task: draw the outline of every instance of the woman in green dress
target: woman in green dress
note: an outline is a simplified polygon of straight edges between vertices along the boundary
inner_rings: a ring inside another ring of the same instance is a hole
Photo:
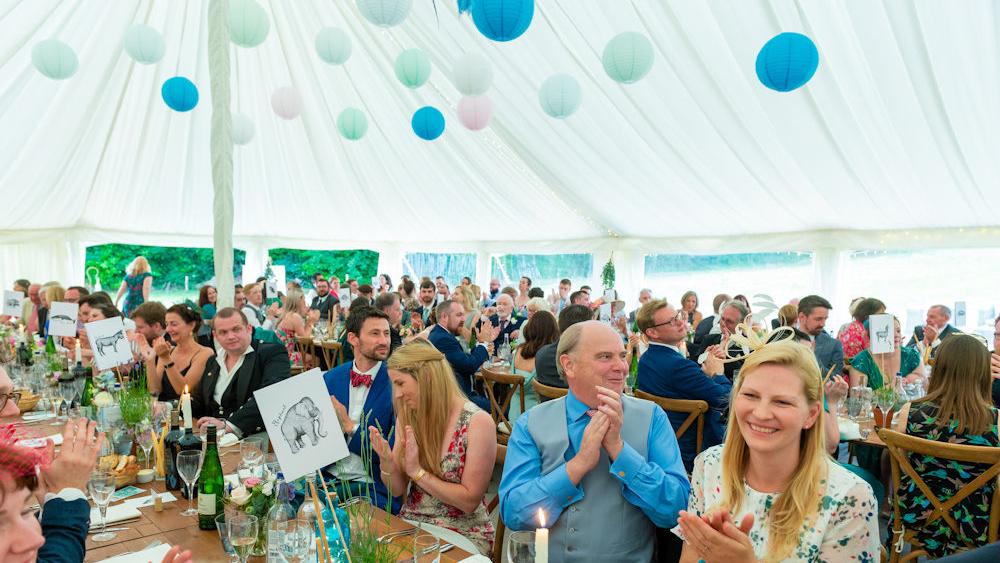
[[[858,353],[850,362],[850,384],[852,388],[861,385],[865,385],[876,391],[884,385],[892,385],[892,378],[897,374],[903,375],[905,383],[911,383],[923,377],[923,367],[919,350],[914,348],[902,346],[901,325],[898,319],[894,317],[894,352],[876,354],[872,354],[870,349],[865,349]]]
[[[130,318],[132,312],[140,305],[149,299],[152,283],[152,276],[149,263],[144,256],[137,256],[126,270],[126,275],[122,281],[115,299],[116,306],[124,294],[125,297],[121,310],[126,318]]]

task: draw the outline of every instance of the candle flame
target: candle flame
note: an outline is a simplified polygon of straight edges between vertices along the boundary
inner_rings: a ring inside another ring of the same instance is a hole
[[[188,385],[185,385],[184,392],[184,394],[188,394],[189,393],[188,389]]]
[[[546,518],[544,510],[540,509],[539,507],[538,514],[538,518],[540,526],[540,527],[544,528],[546,523]]]

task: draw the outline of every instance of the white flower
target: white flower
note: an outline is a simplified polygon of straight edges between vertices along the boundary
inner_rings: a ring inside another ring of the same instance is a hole
[[[269,481],[269,482],[265,483],[262,488],[262,491],[265,496],[271,496],[273,492],[273,483]]]
[[[231,501],[238,506],[242,506],[250,500],[251,496],[251,492],[242,485],[232,490],[231,495]]]

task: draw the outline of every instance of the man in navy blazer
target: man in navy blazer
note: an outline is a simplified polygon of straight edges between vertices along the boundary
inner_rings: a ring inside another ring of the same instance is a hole
[[[476,333],[478,343],[469,353],[465,352],[457,339],[459,332],[465,321],[465,309],[460,303],[450,300],[445,300],[438,305],[436,311],[437,323],[429,334],[428,339],[437,350],[444,354],[454,372],[460,388],[478,406],[489,413],[490,407],[488,398],[473,391],[473,376],[491,355],[490,347],[498,334],[499,329],[486,321]]]
[[[705,425],[702,450],[722,442],[725,431],[724,411],[728,405],[732,384],[723,374],[722,361],[711,351],[700,368],[697,363],[687,359],[679,350],[679,346],[687,336],[687,325],[685,317],[661,298],[644,304],[637,313],[637,324],[640,331],[648,338],[650,346],[638,361],[637,388],[642,391],[670,399],[701,400],[708,403],[709,409],[705,416]],[[692,470],[693,462],[698,453],[696,441],[696,429],[692,427],[678,440],[683,462],[688,472]],[[687,417],[687,413],[668,412],[668,417],[675,430],[681,426]]]
[[[831,305],[826,299],[817,295],[809,295],[800,299],[798,306],[798,328],[812,338],[814,343],[814,353],[823,374],[827,373],[832,369],[834,374],[839,374],[844,368],[844,352],[842,343],[825,332],[825,323],[828,318]]]
[[[383,311],[366,307],[353,309],[346,321],[346,335],[354,351],[354,359],[330,370],[323,375],[350,452],[349,456],[324,469],[326,472],[336,477],[342,497],[366,497],[376,506],[397,513],[400,508],[402,491],[388,491],[381,478],[379,457],[371,454],[368,468],[363,462],[369,427],[374,426],[384,435],[388,435],[395,425],[391,383],[385,363],[390,351],[390,320]],[[395,433],[388,438],[392,444]]]
[[[517,339],[524,319],[513,318],[514,300],[508,295],[502,294],[496,298],[496,307],[497,313],[488,317],[493,326],[497,327],[497,337],[493,340],[494,350],[498,350],[502,344],[505,336],[508,338],[509,343],[513,343]],[[484,321],[480,320],[480,326]]]

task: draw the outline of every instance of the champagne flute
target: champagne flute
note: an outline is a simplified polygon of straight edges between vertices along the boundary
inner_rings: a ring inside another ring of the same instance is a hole
[[[199,449],[195,450],[187,450],[179,452],[176,459],[178,473],[181,476],[188,488],[188,508],[180,513],[183,516],[195,516],[199,513],[193,506],[194,486],[200,474],[202,468],[203,458],[203,452]]]
[[[259,522],[256,516],[251,515],[239,512],[235,512],[226,519],[226,524],[229,538],[238,558],[241,563],[245,563],[257,540]]]
[[[152,450],[156,440],[156,436],[153,427],[147,422],[143,422],[136,430],[136,439],[137,443],[143,451],[145,456],[145,468],[150,469],[150,453]]]
[[[101,532],[92,536],[93,541],[98,542],[108,541],[116,537],[116,533],[112,532],[106,532],[107,516],[107,511],[111,498],[115,491],[116,485],[116,477],[111,473],[104,471],[96,471],[92,473],[88,482],[88,489],[94,501],[98,506],[101,517]]]

